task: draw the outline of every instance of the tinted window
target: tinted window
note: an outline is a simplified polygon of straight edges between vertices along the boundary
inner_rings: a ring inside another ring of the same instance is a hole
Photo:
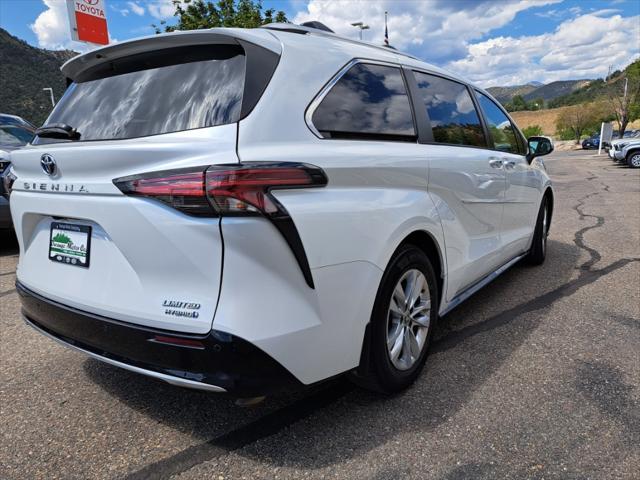
[[[0,149],[4,146],[9,147],[15,147],[24,146],[32,140],[33,136],[32,131],[26,129],[18,126],[10,126],[6,125],[4,126],[0,126]]]
[[[76,83],[72,83],[48,119],[46,124],[65,123],[77,129],[81,136],[80,140],[124,139],[232,123],[239,120],[244,82],[245,58],[240,47],[222,45],[210,46],[171,49],[102,63],[91,72],[86,74]],[[51,140],[42,138],[39,143]]]
[[[486,141],[479,117],[467,87],[459,83],[436,76],[414,72],[420,93],[430,119],[435,143],[442,143],[486,147]]]
[[[482,93],[478,92],[478,98],[482,109],[494,144],[494,148],[501,151],[513,153],[521,153],[521,148],[517,140],[517,135],[511,122],[504,112],[490,99]]]
[[[34,127],[30,123],[23,119],[22,118],[9,115],[0,114],[0,125],[16,125],[30,127]]]
[[[313,114],[312,121],[317,130],[325,137],[340,138],[372,138],[381,137],[392,140],[405,140],[412,141],[416,139],[416,135],[410,103],[400,69],[381,65],[357,64],[341,77],[324,98]]]

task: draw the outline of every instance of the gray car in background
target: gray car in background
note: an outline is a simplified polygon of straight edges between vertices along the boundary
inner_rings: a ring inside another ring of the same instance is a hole
[[[13,228],[10,212],[8,196],[5,192],[4,185],[4,176],[8,173],[10,165],[9,155],[11,151],[22,147],[30,142],[34,134],[34,129],[32,125],[19,117],[4,114],[0,114],[0,231],[9,230]]]

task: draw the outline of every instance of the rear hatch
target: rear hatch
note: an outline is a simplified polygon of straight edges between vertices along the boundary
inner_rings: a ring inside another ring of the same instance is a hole
[[[113,181],[126,178],[162,177],[164,171],[205,170],[209,165],[239,163],[236,152],[237,122],[248,113],[247,98],[254,104],[258,99],[246,93],[245,77],[250,69],[247,53],[258,49],[232,35],[202,34],[176,36],[170,43],[165,36],[113,46],[76,58],[62,68],[74,80],[44,125],[66,124],[58,133],[43,133],[29,146],[12,154],[16,179],[11,195],[11,209],[20,245],[17,280],[31,290],[59,303],[114,319],[156,328],[191,333],[205,333],[211,328],[221,282],[223,248],[218,216],[199,213],[207,204],[169,188],[156,180],[155,187],[164,188],[160,195],[127,195]],[[72,129],[75,134],[64,137]]]

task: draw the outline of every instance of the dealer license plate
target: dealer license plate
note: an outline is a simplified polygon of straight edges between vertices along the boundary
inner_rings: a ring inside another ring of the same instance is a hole
[[[90,252],[91,230],[90,226],[58,222],[52,222],[50,230],[49,255],[50,260],[75,266],[88,268],[90,261]]]

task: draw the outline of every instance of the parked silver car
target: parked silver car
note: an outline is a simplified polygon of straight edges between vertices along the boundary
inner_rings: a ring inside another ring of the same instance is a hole
[[[9,171],[10,164],[9,157],[9,153],[14,150],[22,147],[29,143],[34,135],[34,129],[32,125],[19,117],[5,114],[0,114],[0,230],[9,230],[13,228],[11,218],[9,206],[8,195],[5,195],[4,186],[4,177]]]

